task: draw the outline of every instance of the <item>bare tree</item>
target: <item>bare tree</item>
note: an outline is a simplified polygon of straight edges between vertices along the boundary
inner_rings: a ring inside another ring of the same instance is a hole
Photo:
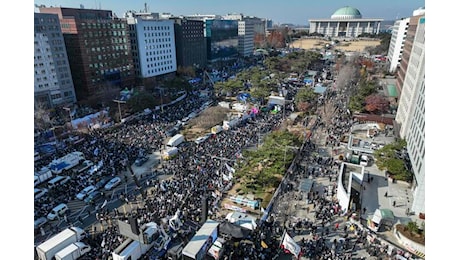
[[[350,62],[345,63],[340,69],[336,80],[336,88],[340,90],[346,91],[354,81],[355,84],[358,81],[359,73],[358,69],[356,65]]]
[[[336,111],[337,109],[332,100],[327,100],[323,105],[321,111],[320,109],[321,118],[324,123],[327,130],[328,126],[332,123],[332,120],[336,114]]]
[[[45,103],[39,101],[35,101],[34,104],[34,125],[37,129],[44,130],[49,129],[52,125],[52,124],[48,110]]]

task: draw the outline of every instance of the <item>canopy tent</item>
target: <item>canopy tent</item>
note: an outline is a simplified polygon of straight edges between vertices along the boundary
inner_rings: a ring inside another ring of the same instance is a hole
[[[239,239],[244,238],[248,236],[250,232],[250,230],[245,228],[244,227],[233,224],[227,221],[223,221],[219,226],[219,232],[230,236],[233,238]]]

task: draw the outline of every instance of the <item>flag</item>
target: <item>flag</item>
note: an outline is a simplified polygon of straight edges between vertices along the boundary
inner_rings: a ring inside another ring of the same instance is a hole
[[[301,249],[299,245],[295,242],[293,238],[289,236],[287,232],[286,232],[283,239],[281,246],[284,249],[288,251],[294,255],[298,258],[300,255]]]

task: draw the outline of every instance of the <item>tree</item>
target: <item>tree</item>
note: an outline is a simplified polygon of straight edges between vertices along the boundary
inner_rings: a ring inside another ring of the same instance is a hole
[[[46,104],[42,102],[35,100],[34,105],[34,125],[37,129],[44,130],[49,129],[52,125],[49,112],[46,108]]]
[[[178,76],[183,76],[188,77],[195,78],[196,76],[195,70],[193,66],[189,66],[185,67],[181,66],[178,66],[177,71]]]
[[[411,182],[414,175],[407,169],[405,160],[402,155],[405,148],[407,144],[406,144],[405,140],[397,140],[399,141],[386,145],[379,149],[374,152],[377,167],[381,170],[387,170],[392,176],[395,179]]]
[[[354,91],[355,90],[351,87],[353,83],[357,83],[359,76],[359,74],[357,66],[352,63],[349,62],[340,68],[335,84],[337,89],[345,91],[346,94],[351,95]]]
[[[153,94],[149,93],[145,91],[139,91],[141,92],[136,92],[126,103],[129,108],[134,112],[138,112],[142,111],[146,108],[152,108],[158,105],[158,101],[154,98]]]
[[[305,102],[297,102],[296,105],[298,110],[302,112],[307,112],[311,105],[309,104],[311,103]]]
[[[389,106],[389,101],[384,97],[380,95],[371,95],[365,98],[365,100],[366,105],[365,106],[365,110],[372,113],[382,113],[388,110]]]
[[[304,87],[306,88],[301,88],[296,94],[295,98],[293,99],[297,102],[311,102],[315,100],[316,100],[318,94],[314,92],[313,88],[309,87]]]

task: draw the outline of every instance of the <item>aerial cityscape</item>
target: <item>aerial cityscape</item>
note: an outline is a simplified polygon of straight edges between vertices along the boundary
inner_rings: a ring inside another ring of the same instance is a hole
[[[285,8],[277,2],[239,1],[219,5],[214,1],[129,2],[64,1],[34,4],[34,260],[89,259],[93,260],[188,259],[425,259],[425,7],[418,0],[386,7],[362,1],[305,3],[294,0]]]

